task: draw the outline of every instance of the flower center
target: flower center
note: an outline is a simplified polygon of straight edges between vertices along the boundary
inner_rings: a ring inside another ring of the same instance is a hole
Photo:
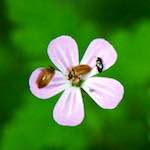
[[[86,74],[90,72],[92,68],[90,66],[86,65],[79,65],[74,67],[73,67],[69,73],[68,76],[68,80],[70,80],[71,81],[73,86],[80,86],[82,82],[82,81],[81,77]]]

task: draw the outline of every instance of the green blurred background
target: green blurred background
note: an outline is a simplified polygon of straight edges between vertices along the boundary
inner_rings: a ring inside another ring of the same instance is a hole
[[[58,0],[0,0],[0,95],[0,150],[92,150],[146,150],[150,149],[150,0]],[[28,80],[31,73],[34,69],[40,66],[48,66],[50,61],[47,55],[47,47],[49,42],[56,37],[63,34],[71,35],[78,42],[80,53],[80,58],[84,53],[86,48],[91,40],[97,37],[102,37],[110,41],[116,49],[119,57],[116,64],[110,69],[100,75],[105,76],[112,77],[122,82],[125,88],[125,95],[123,100],[115,110],[104,110],[98,106],[85,94],[84,98],[85,110],[86,115],[82,125],[75,127],[66,127],[60,126],[53,121],[52,114],[53,108],[60,94],[54,97],[50,100],[42,101],[33,96],[29,91]]]

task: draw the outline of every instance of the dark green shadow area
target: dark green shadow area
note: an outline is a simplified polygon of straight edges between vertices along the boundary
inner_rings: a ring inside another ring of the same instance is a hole
[[[0,5],[0,55],[0,70],[1,68],[0,75],[0,80],[1,86],[0,90],[1,95],[0,102],[0,139],[2,138],[2,134],[3,128],[6,122],[13,117],[14,110],[19,107],[22,103],[22,94],[26,91],[28,84],[25,82],[27,74],[26,74],[24,69],[23,68],[25,65],[25,57],[19,52],[19,48],[13,43],[10,37],[10,35],[12,31],[15,27],[14,23],[9,19],[6,4],[4,0],[1,0]]]
[[[149,19],[150,17],[150,0],[126,0],[93,0],[95,1],[89,0],[80,0],[76,1],[74,0],[74,3],[78,2],[77,6],[76,4],[77,9],[79,8],[80,11],[78,11],[81,16],[82,16],[84,20],[85,18],[96,22],[98,25],[102,26],[103,29],[107,31],[103,32],[106,34],[106,33],[118,28],[129,28],[133,25],[137,23],[139,21],[145,19]]]

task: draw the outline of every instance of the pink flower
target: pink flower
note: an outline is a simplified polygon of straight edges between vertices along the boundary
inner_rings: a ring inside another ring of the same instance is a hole
[[[34,71],[32,73],[29,80],[30,89],[33,95],[41,99],[47,99],[59,93],[60,92],[64,91],[56,104],[54,109],[53,114],[54,119],[58,124],[66,126],[74,126],[79,125],[82,121],[84,117],[84,106],[80,88],[82,88],[96,103],[96,104],[105,109],[112,109],[116,107],[123,97],[124,90],[123,86],[119,82],[114,79],[105,77],[95,77],[94,75],[111,67],[115,62],[117,58],[117,54],[115,50],[110,43],[103,39],[99,38],[92,41],[89,45],[79,65],[79,59],[78,48],[76,43],[74,39],[69,36],[61,36],[51,41],[48,47],[48,55],[51,60],[56,66],[60,71],[55,70],[52,74],[51,80],[48,84],[41,88],[39,88],[37,81],[41,73],[43,68],[38,68]]]

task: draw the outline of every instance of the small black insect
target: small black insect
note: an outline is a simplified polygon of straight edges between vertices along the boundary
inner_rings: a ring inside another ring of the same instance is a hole
[[[102,59],[99,57],[97,57],[96,64],[97,70],[101,73],[103,69],[104,66],[103,65]]]

